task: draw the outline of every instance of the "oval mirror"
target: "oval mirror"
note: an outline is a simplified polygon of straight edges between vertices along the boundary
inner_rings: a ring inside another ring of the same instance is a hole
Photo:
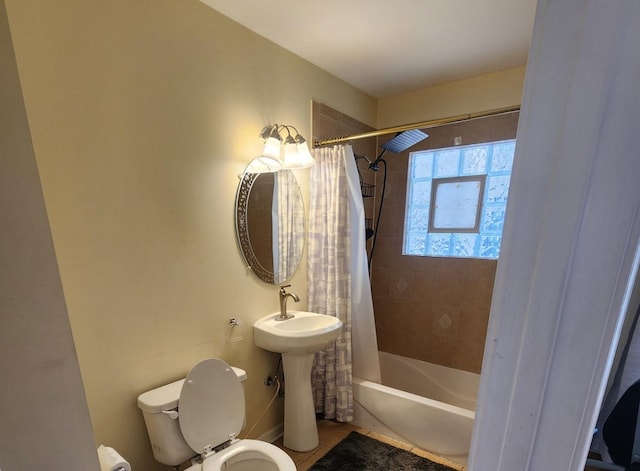
[[[305,227],[303,202],[300,188],[292,171],[283,169],[275,172],[256,172],[254,164],[249,164],[242,175],[236,195],[236,233],[241,254],[252,273],[263,281],[273,284],[281,284],[291,278],[299,266],[304,246]]]

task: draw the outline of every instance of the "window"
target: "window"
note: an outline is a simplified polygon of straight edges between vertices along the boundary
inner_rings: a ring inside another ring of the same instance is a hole
[[[416,152],[410,153],[403,248],[404,255],[498,259],[516,140],[509,140],[482,144]]]

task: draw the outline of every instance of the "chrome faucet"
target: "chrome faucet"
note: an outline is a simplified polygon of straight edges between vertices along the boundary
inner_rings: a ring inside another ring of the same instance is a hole
[[[292,314],[287,314],[287,307],[286,309],[287,298],[290,297],[296,302],[300,300],[297,294],[293,293],[287,293],[285,289],[292,285],[285,285],[280,287],[279,293],[280,307],[280,314],[277,320],[285,320],[293,318],[295,316]]]

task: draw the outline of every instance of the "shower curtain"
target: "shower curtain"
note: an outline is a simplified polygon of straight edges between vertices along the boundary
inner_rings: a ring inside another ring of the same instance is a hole
[[[351,146],[336,146],[332,148],[315,149],[316,164],[311,170],[310,185],[308,264],[308,310],[338,317],[343,323],[343,328],[336,342],[316,354],[312,374],[312,382],[316,412],[323,413],[325,418],[346,422],[353,420],[352,375],[379,382],[380,378],[376,337],[365,244],[364,211],[355,160]]]

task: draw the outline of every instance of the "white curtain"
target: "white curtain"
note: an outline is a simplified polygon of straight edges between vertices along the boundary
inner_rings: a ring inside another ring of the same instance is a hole
[[[310,184],[308,264],[309,310],[337,317],[343,322],[343,328],[336,342],[315,355],[312,379],[316,412],[323,413],[325,418],[346,422],[353,420],[352,376],[354,372],[352,362],[352,325],[362,324],[364,331],[374,336],[367,343],[370,353],[368,359],[375,365],[370,369],[376,372],[379,381],[379,372],[371,296],[367,271],[365,243],[364,213],[359,185],[355,191],[353,182],[359,182],[351,146],[338,146],[331,148],[315,149],[316,165],[311,169]]]
[[[351,242],[351,280],[352,292],[351,296],[352,310],[352,340],[353,362],[353,375],[358,378],[380,383],[381,379],[373,305],[366,247],[366,235],[365,214],[359,175],[351,146],[346,146],[344,156],[350,195],[350,222],[352,235]]]

